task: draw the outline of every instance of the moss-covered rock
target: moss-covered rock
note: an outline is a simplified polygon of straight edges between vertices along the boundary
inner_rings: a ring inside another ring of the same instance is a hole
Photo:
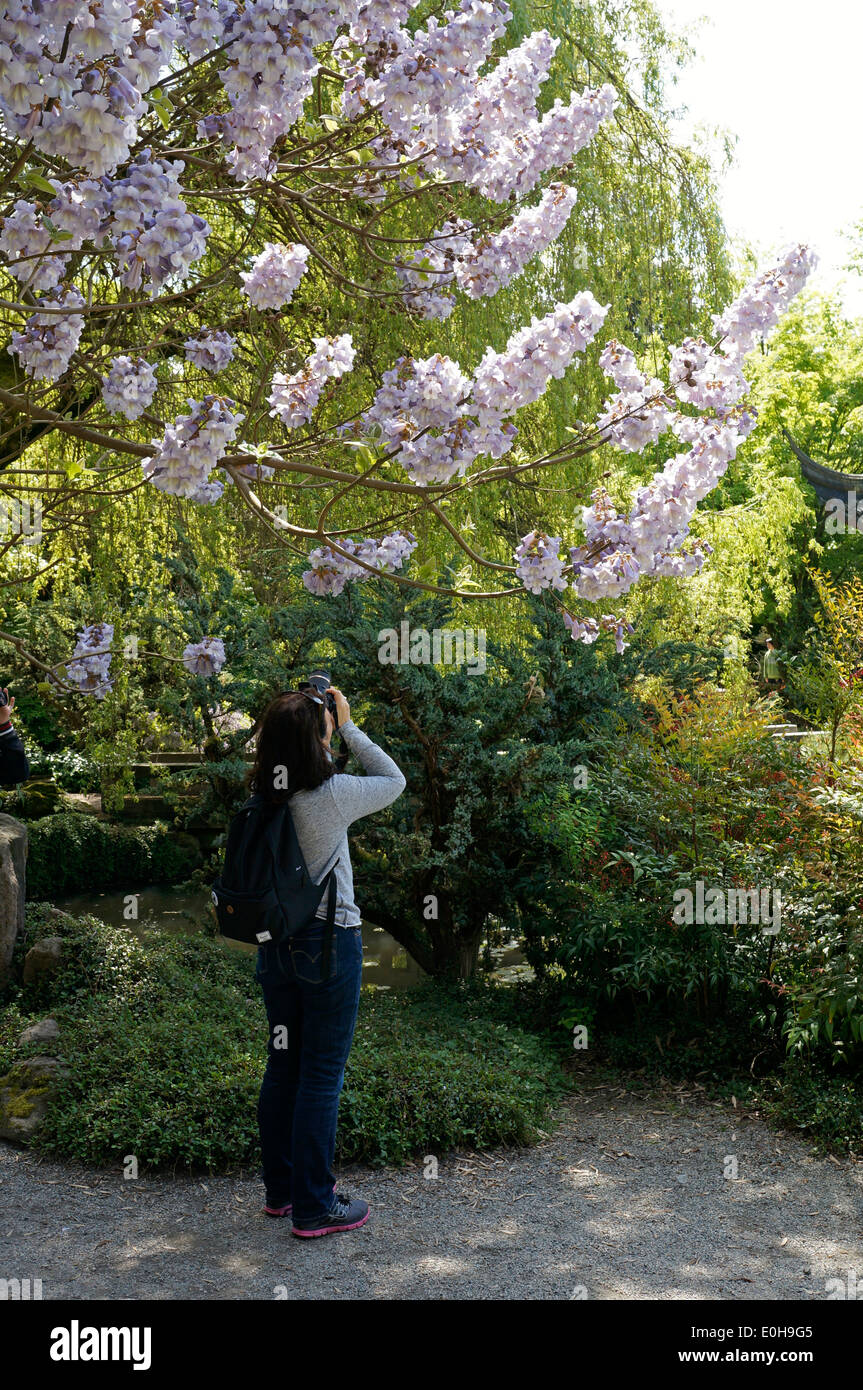
[[[26,1145],[30,1143],[46,1119],[50,1103],[55,1094],[57,1083],[69,1077],[69,1068],[60,1058],[38,1055],[19,1062],[4,1076],[0,1078],[0,1137],[12,1142]]]
[[[29,821],[35,821],[52,814],[60,807],[62,796],[61,788],[49,777],[36,777],[28,780],[21,787],[19,804],[21,817]]]

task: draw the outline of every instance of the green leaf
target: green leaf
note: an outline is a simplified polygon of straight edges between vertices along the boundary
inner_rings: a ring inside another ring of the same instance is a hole
[[[19,178],[19,182],[29,187],[37,188],[41,191],[48,193],[52,198],[56,197],[56,191],[48,179],[39,174],[35,170],[29,169],[23,172]]]
[[[148,95],[148,100],[150,104],[156,112],[164,129],[169,130],[171,122],[171,114],[174,109],[173,104],[170,99],[160,94],[157,96],[155,92]]]
[[[73,233],[59,229],[46,214],[42,216],[42,224],[48,231],[51,237],[52,241],[60,242],[72,239]]]
[[[349,447],[353,448],[359,461],[365,466],[369,466],[375,462],[377,458],[377,453],[370,448],[366,444],[354,441],[347,441]]]

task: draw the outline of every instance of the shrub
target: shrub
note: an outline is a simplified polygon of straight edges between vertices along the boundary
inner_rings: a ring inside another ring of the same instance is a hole
[[[125,1154],[136,1153],[142,1166],[228,1167],[258,1160],[256,1101],[265,1059],[266,1020],[250,957],[204,937],[180,938],[154,931],[142,938],[106,927],[91,917],[76,919],[39,905],[31,910],[12,965],[18,979],[24,953],[40,936],[61,934],[67,946],[58,972],[33,984],[13,986],[0,1019],[0,1059],[7,1068],[17,1055],[13,1042],[27,1022],[49,1009],[61,1025],[60,1050],[72,1074],[60,1088],[38,1142],[43,1151],[98,1164],[118,1164]],[[402,1163],[413,1154],[528,1142],[565,1083],[550,1044],[497,1017],[494,987],[460,995],[427,988],[396,995],[363,991],[355,1046],[347,1070],[339,1133],[340,1158]]]
[[[59,894],[147,883],[175,883],[186,880],[201,857],[197,845],[191,837],[176,835],[163,823],[137,827],[117,826],[79,812],[62,812],[44,818],[28,826],[29,842],[27,873],[28,896],[33,900],[51,898]]]
[[[43,753],[36,748],[30,758],[31,775],[45,775],[51,778],[61,787],[68,791],[79,792],[98,792],[100,784],[99,769],[85,755],[69,748],[54,752]]]
[[[789,1127],[807,1132],[822,1149],[859,1156],[863,1153],[863,1090],[859,1076],[840,1075],[819,1061],[811,1062],[790,1056],[780,1075],[769,1079],[759,1089],[766,1111],[772,1118]]]

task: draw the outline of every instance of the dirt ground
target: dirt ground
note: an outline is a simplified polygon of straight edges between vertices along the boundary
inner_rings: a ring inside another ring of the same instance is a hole
[[[423,1163],[404,1169],[347,1169],[340,1172],[338,1188],[369,1200],[372,1220],[360,1231],[309,1242],[292,1238],[289,1223],[262,1215],[262,1185],[254,1173],[220,1177],[158,1176],[129,1181],[116,1172],[45,1161],[28,1152],[0,1143],[0,1245],[4,1278],[41,1278],[43,1299],[506,1299],[825,1300],[830,1280],[863,1279],[863,1164],[816,1156],[809,1144],[681,1086],[634,1094],[617,1085],[591,1086],[565,1103],[554,1131],[535,1148],[446,1157],[439,1162],[437,1178],[425,1177]]]

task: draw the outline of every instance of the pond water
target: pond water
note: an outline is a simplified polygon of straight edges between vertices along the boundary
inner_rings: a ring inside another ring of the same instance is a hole
[[[112,926],[140,932],[152,928],[181,933],[196,933],[212,920],[210,912],[210,889],[204,888],[191,892],[157,885],[137,892],[137,920],[127,918],[128,894],[109,891],[70,896],[58,899],[55,906],[74,915],[91,914]],[[419,982],[425,974],[393,937],[368,922],[363,922],[364,963],[364,983],[392,989],[404,989]],[[257,948],[225,939],[226,946],[252,957]]]
[[[73,915],[91,914],[111,926],[142,932],[154,928],[181,933],[196,933],[211,919],[210,891],[206,888],[190,891],[155,885],[137,892],[137,919],[131,919],[126,915],[129,909],[129,895],[115,890],[68,896],[56,899],[56,907]],[[362,927],[364,951],[363,983],[384,989],[401,990],[415,985],[425,978],[425,973],[406,951],[389,933],[365,920]],[[509,973],[523,973],[522,956],[517,942],[511,942],[493,952],[496,976],[506,979]],[[226,940],[227,947],[252,956],[257,948]]]

